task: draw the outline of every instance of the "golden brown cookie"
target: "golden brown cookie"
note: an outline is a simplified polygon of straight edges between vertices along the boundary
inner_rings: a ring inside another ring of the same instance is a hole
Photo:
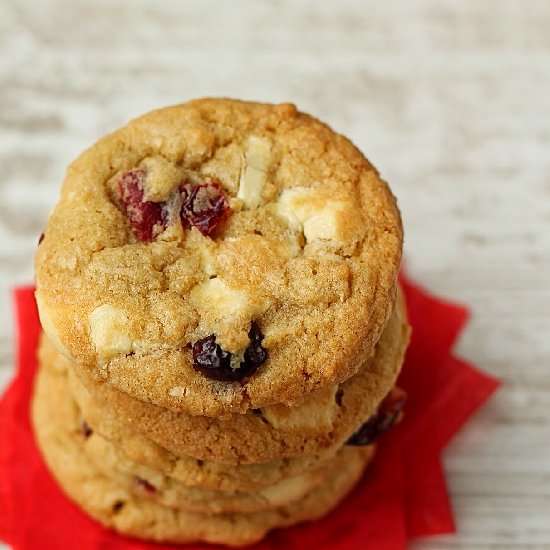
[[[346,467],[351,447],[342,448],[333,459],[327,460],[316,468],[292,477],[284,479],[255,491],[234,490],[230,491],[212,490],[193,487],[184,484],[155,470],[134,463],[123,457],[111,443],[94,432],[86,440],[84,450],[93,465],[108,478],[112,480],[118,485],[141,497],[145,497],[162,505],[185,511],[207,514],[232,513],[251,513],[279,508],[299,500],[318,487],[338,469]]]
[[[151,468],[135,463],[126,457],[110,442],[104,438],[91,426],[83,423],[80,409],[72,407],[71,432],[77,434],[82,440],[82,449],[94,467],[106,477],[121,487],[140,497],[149,499],[165,506],[191,512],[214,514],[229,512],[246,513],[263,511],[282,507],[302,498],[319,485],[337,469],[345,466],[349,457],[349,451],[342,449],[337,456],[295,476],[281,480],[273,484],[267,484],[258,490],[246,491],[241,487],[233,490],[212,490],[190,486]],[[55,401],[73,402],[66,374],[47,365],[43,365],[42,378],[46,379],[45,384],[51,390],[50,395],[55,395]]]
[[[179,542],[203,541],[238,546],[252,543],[260,539],[271,529],[318,518],[329,512],[351,489],[372,457],[372,448],[346,448],[342,458],[343,463],[326,477],[324,483],[293,503],[271,510],[247,513],[206,514],[184,511],[160,504],[145,496],[140,497],[100,471],[89,459],[84,449],[87,438],[79,424],[79,414],[75,401],[69,398],[53,399],[63,385],[63,374],[51,369],[41,368],[37,376],[32,407],[32,418],[38,442],[49,468],[69,497],[80,505],[86,512],[106,526],[128,535],[151,540]]]
[[[409,336],[404,303],[400,292],[396,307],[376,349],[375,356],[362,367],[357,374],[339,386],[323,389],[311,394],[301,406],[292,408],[281,405],[275,405],[222,419],[174,413],[170,410],[135,399],[107,384],[96,383],[80,371],[85,388],[72,376],[72,391],[90,425],[112,425],[102,432],[120,430],[122,423],[176,455],[228,464],[247,464],[322,453],[338,448],[372,415],[394,384],[402,363]],[[41,348],[42,360],[64,363],[45,340]],[[66,360],[64,368],[72,369]],[[54,359],[48,359],[47,354],[54,354]]]
[[[96,432],[103,438],[109,440],[125,458],[177,480],[188,486],[221,491],[257,491],[283,480],[318,468],[338,452],[338,448],[333,448],[318,454],[272,461],[267,463],[234,465],[229,465],[198,459],[185,455],[175,455],[141,434],[114,419],[106,410],[94,408],[94,414],[85,418],[79,408],[81,416],[80,421],[83,432],[91,436]],[[49,343],[45,342],[40,347],[40,364],[42,368],[55,371],[59,375],[64,377],[73,374],[67,361]],[[84,389],[76,376],[71,375],[72,391],[77,394],[83,393],[82,399],[89,399],[89,394]]]
[[[313,455],[281,459],[265,463],[233,465],[222,464],[206,460],[197,459],[186,455],[177,455],[165,449],[148,438],[110,418],[99,416],[93,419],[98,423],[90,426],[87,420],[85,426],[94,433],[98,433],[103,439],[107,439],[115,445],[119,454],[133,462],[159,472],[188,486],[218,491],[260,491],[269,486],[319,468],[338,453],[338,448],[332,448],[324,452]]]
[[[391,311],[402,246],[401,222],[394,198],[373,167],[347,139],[289,104],[273,105],[208,98],[155,111],[133,121],[89,148],[71,165],[36,256],[37,300],[43,327],[60,352],[75,361],[86,374],[140,400],[188,414],[219,416],[277,404],[298,405],[312,392],[339,384],[353,376],[373,352]]]

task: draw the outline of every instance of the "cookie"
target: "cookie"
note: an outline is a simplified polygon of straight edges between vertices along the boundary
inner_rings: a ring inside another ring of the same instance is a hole
[[[263,511],[283,507],[304,497],[311,491],[319,486],[339,468],[346,467],[350,447],[342,448],[333,459],[324,462],[316,468],[290,478],[284,479],[255,491],[245,491],[241,490],[229,491],[211,490],[188,486],[159,472],[132,462],[121,455],[111,443],[95,432],[86,439],[84,449],[86,454],[95,467],[118,485],[139,496],[147,498],[165,506],[181,510],[206,514],[216,514],[229,512],[244,513]]]
[[[187,414],[217,416],[238,413],[275,404],[298,405],[313,391],[334,386],[350,378],[372,355],[391,311],[402,246],[402,227],[395,199],[372,165],[347,139],[289,104],[273,105],[207,98],[155,111],[135,120],[89,148],[69,167],[59,201],[50,218],[36,256],[36,296],[43,328],[57,348],[90,376],[142,401]]]
[[[184,455],[225,464],[248,464],[316,454],[340,447],[376,410],[379,404],[393,386],[402,363],[409,336],[409,327],[406,320],[405,307],[400,293],[395,310],[376,348],[375,356],[361,368],[359,372],[343,384],[312,393],[300,407],[290,408],[283,405],[276,405],[223,419],[180,414],[130,397],[107,384],[96,383],[81,372],[81,379],[88,391],[84,391],[75,379],[72,383],[73,394],[91,425],[111,423],[124,424],[178,456]],[[42,353],[47,354],[51,345],[44,341]],[[72,368],[67,362],[66,368]]]
[[[92,426],[83,423],[81,413],[78,407],[66,407],[73,412],[70,421],[71,432],[81,438],[83,451],[98,470],[118,485],[133,493],[157,502],[163,505],[185,511],[213,514],[228,512],[256,512],[280,507],[302,498],[314,488],[318,486],[338,468],[345,467],[349,451],[341,450],[335,458],[326,461],[314,469],[263,487],[256,491],[245,491],[241,488],[232,491],[212,490],[193,487],[155,470],[135,463],[122,455],[113,444],[101,436]],[[75,401],[70,394],[66,373],[43,365],[42,377],[56,400],[70,403]]]
[[[90,436],[97,432],[102,438],[110,440],[123,457],[142,466],[155,470],[188,486],[221,491],[258,491],[285,479],[297,476],[305,472],[316,469],[325,462],[335,456],[339,448],[332,448],[319,454],[278,460],[266,463],[257,464],[227,465],[183,455],[175,455],[141,434],[115,420],[104,410],[94,408],[94,414],[85,418],[81,411],[80,425],[83,432]],[[45,342],[40,347],[40,363],[42,368],[54,371],[65,378],[71,371],[67,362],[49,343]],[[89,396],[74,374],[71,378],[74,393],[83,393],[84,398],[89,400]]]
[[[210,515],[179,510],[159,504],[146,497],[137,496],[101,472],[89,459],[84,449],[86,436],[77,424],[78,410],[74,401],[70,399],[52,399],[59,389],[58,378],[47,374],[47,369],[41,368],[37,376],[32,406],[32,419],[38,443],[50,470],[68,496],[78,504],[91,516],[106,526],[127,535],[150,540],[176,542],[202,541],[236,546],[250,544],[259,540],[271,529],[318,518],[328,513],[349,491],[360,477],[365,466],[372,458],[372,448],[346,448],[345,467],[336,468],[324,483],[294,503],[272,510],[249,513],[227,513]]]
[[[338,452],[338,448],[332,448],[319,454],[277,460],[265,463],[255,464],[229,465],[198,459],[185,455],[175,455],[144,436],[112,419],[99,416],[94,419],[97,423],[90,427],[89,420],[84,421],[85,429],[101,435],[102,439],[107,439],[115,445],[119,454],[137,464],[155,470],[188,486],[218,491],[259,491],[279,482],[317,469]]]

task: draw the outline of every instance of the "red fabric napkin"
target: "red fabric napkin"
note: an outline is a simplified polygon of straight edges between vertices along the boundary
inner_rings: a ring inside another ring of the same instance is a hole
[[[499,385],[498,381],[453,356],[450,350],[468,318],[464,307],[433,297],[402,277],[413,335],[399,383],[409,394],[404,420],[381,440],[377,457],[360,483],[336,510],[320,521],[273,532],[263,541],[251,548],[258,550],[313,548],[317,550],[355,550],[359,548],[382,550],[403,550],[411,538],[454,532],[453,516],[441,463],[441,451],[477,408],[484,403]],[[15,550],[29,550],[78,548],[82,550],[169,550],[175,546],[149,544],[119,536],[91,520],[64,496],[46,469],[35,444],[29,418],[29,403],[37,364],[35,354],[40,329],[33,294],[31,287],[15,290],[18,332],[18,372],[0,402],[0,539],[12,545]],[[187,550],[212,549],[208,544],[186,545]]]

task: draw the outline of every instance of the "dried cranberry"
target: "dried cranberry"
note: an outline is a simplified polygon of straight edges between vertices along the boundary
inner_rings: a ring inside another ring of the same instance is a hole
[[[359,446],[369,445],[375,441],[383,434],[390,430],[394,426],[401,416],[406,400],[406,393],[399,388],[393,388],[382,402],[377,412],[364,424],[359,429],[355,434],[353,434],[347,442],[348,445]]]
[[[233,380],[231,365],[231,354],[225,351],[217,344],[215,335],[211,335],[199,340],[193,344],[193,349],[194,367],[207,377],[222,380]]]
[[[194,226],[205,236],[210,235],[213,231],[225,218],[229,210],[229,205],[226,197],[220,185],[215,183],[195,184],[185,184],[180,187],[180,191],[182,198],[181,219],[184,226],[189,227]]]
[[[135,484],[148,493],[152,494],[156,492],[156,487],[146,480],[137,476],[135,476],[134,478]]]
[[[222,381],[239,381],[253,374],[258,368],[262,364],[267,360],[267,350],[262,347],[261,343],[263,339],[263,335],[257,323],[253,322],[248,334],[250,342],[244,353],[243,360],[237,368],[233,368],[231,365],[232,354],[222,349],[216,342],[215,335],[211,335],[194,343],[193,348],[194,368],[199,371],[207,377]]]
[[[263,364],[267,359],[267,350],[261,346],[263,335],[257,323],[252,321],[248,335],[250,342],[244,353],[244,359],[240,366],[239,371],[245,371],[242,376],[248,376],[255,372],[259,366]]]
[[[137,169],[126,172],[119,181],[119,187],[122,201],[125,207],[126,213],[132,226],[134,232],[139,240],[144,241],[151,241],[155,235],[161,232],[165,227],[165,222],[162,204],[143,200],[144,194],[144,185],[146,174],[144,170]]]

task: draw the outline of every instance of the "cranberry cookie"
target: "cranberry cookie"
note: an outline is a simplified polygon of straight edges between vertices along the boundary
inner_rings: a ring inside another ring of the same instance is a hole
[[[89,436],[81,428],[76,403],[65,394],[62,399],[52,399],[52,395],[58,395],[62,378],[52,375],[53,371],[42,368],[38,372],[32,407],[32,418],[38,443],[48,466],[66,494],[91,516],[103,524],[124,534],[150,540],[176,542],[202,541],[235,546],[250,544],[259,540],[271,529],[295,524],[304,521],[316,519],[326,514],[340,502],[358,480],[373,454],[373,447],[348,447],[322,483],[294,502],[273,509],[255,512],[207,514],[186,511],[162,504],[151,498],[144,486],[141,496],[128,489],[126,485],[101,470],[89,459],[84,447]]]
[[[221,416],[281,403],[291,406],[300,404],[310,392],[333,386],[351,378],[372,354],[391,312],[402,246],[400,214],[389,188],[365,157],[345,138],[289,104],[273,105],[207,98],[149,113],[99,141],[69,167],[59,201],[49,220],[36,257],[37,302],[44,329],[59,351],[96,379],[138,399],[187,414]]]
[[[401,367],[410,332],[401,292],[395,310],[376,347],[375,356],[360,368],[359,372],[342,384],[312,392],[301,406],[290,408],[280,404],[222,418],[203,417],[179,413],[135,399],[107,384],[97,383],[83,373],[77,376],[72,366],[55,352],[46,339],[41,346],[42,360],[64,364],[70,375],[72,391],[85,417],[92,426],[108,425],[110,431],[138,432],[176,455],[234,465],[241,465],[322,453],[339,447],[376,411],[380,403],[392,388]],[[131,441],[131,437],[123,437],[121,445]]]

